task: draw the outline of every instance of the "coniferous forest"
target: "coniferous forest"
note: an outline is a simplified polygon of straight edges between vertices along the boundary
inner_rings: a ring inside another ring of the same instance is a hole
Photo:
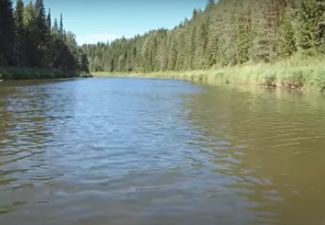
[[[5,68],[22,68],[45,69],[49,70],[53,69],[63,71],[88,72],[88,61],[87,56],[80,47],[77,46],[75,35],[71,32],[64,29],[62,13],[59,19],[52,20],[50,9],[46,12],[43,0],[36,0],[35,3],[31,2],[25,6],[22,0],[17,0],[15,7],[11,0],[0,0],[0,67]],[[57,73],[63,77],[67,74],[61,73]]]
[[[160,29],[150,31],[142,35],[138,35],[130,39],[122,38],[109,43],[100,43],[93,45],[84,45],[83,48],[89,58],[90,71],[132,72],[177,71],[196,70],[238,65],[250,63],[266,63],[287,58],[298,53],[309,56],[325,54],[325,45],[324,0],[221,0],[217,2],[209,0],[205,10],[194,10],[191,19],[186,19],[172,30]]]
[[[325,46],[325,0],[217,0],[208,0],[206,7],[202,10],[194,10],[190,19],[186,18],[171,30],[161,28],[130,38],[121,38],[111,42],[103,42],[78,46],[73,33],[65,30],[62,15],[57,19],[52,20],[50,9],[46,11],[43,0],[35,0],[35,3],[23,4],[22,0],[18,0],[14,6],[11,0],[0,0],[0,77],[4,68],[20,68],[47,69],[59,71],[96,72],[102,71],[113,72],[133,72],[148,73],[162,71],[187,71],[230,68],[237,66],[268,64],[296,59],[295,63],[289,65],[287,70],[282,70],[282,64],[275,69],[282,71],[280,82],[302,88],[308,79],[309,85],[325,90],[324,62]],[[260,76],[269,86],[277,85],[274,71],[257,71],[256,76]],[[315,63],[295,71],[290,70],[297,65],[302,65],[307,57],[317,63],[318,69],[315,69]],[[237,83],[240,78],[244,80],[244,76],[231,76]],[[250,77],[253,71],[249,69],[247,73]],[[60,73],[59,77],[71,76]],[[14,78],[26,78],[19,75]],[[237,70],[231,74],[238,74]],[[42,73],[37,77],[43,77]],[[240,69],[241,74],[245,73]]]

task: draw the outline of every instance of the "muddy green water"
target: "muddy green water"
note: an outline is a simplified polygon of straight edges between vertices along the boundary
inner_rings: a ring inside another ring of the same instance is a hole
[[[214,87],[173,80],[117,79],[87,79],[58,81],[25,81],[0,83],[0,224],[12,225],[193,225],[202,224],[207,225],[226,224],[233,225],[252,224],[325,225],[325,112],[324,97],[270,90],[240,90],[228,87]]]

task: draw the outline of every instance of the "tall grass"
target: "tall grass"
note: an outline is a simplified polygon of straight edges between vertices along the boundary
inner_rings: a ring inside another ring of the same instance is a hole
[[[297,55],[285,60],[267,64],[248,64],[239,66],[222,68],[216,68],[208,70],[182,71],[155,72],[153,73],[115,73],[101,72],[91,73],[96,77],[131,77],[154,78],[181,79],[196,81],[200,81],[212,84],[224,83],[229,84],[235,84],[256,85],[272,87],[282,87],[294,89],[324,91],[325,89],[325,58],[321,56],[308,57],[303,55]]]
[[[84,77],[88,77],[89,75],[85,73],[79,73],[75,71],[67,71],[55,69],[40,69],[36,68],[6,67],[0,67],[0,79],[7,80],[31,79],[46,79],[63,78]]]

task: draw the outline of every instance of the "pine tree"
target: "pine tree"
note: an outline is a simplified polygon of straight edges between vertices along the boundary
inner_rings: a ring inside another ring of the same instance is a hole
[[[25,6],[24,11],[24,18],[25,38],[25,56],[26,66],[31,67],[36,67],[40,66],[39,59],[40,61],[39,56],[37,51],[37,47],[38,33],[36,21],[36,10],[32,2],[31,2]]]
[[[15,39],[14,28],[15,28],[12,4],[11,0],[0,0],[0,65],[15,65],[15,59],[14,54],[12,50],[14,47]]]
[[[193,21],[196,17],[198,13],[198,12],[195,8],[192,13],[192,19]]]
[[[299,44],[300,49],[308,49],[312,47],[325,53],[325,25],[321,24],[321,17],[324,13],[324,0],[267,0],[263,1],[249,0],[221,0],[215,1],[209,0],[205,11],[193,10],[192,19],[183,21],[172,29],[167,31],[153,30],[130,39],[121,39],[109,44],[84,46],[84,50],[88,56],[91,69],[101,70],[108,69],[112,71],[143,71],[148,72],[162,70],[186,70],[207,69],[211,67],[231,66],[249,61],[260,62],[260,61],[269,62],[276,60],[279,55],[285,57],[295,53]],[[290,15],[290,19],[284,19],[287,14]],[[309,44],[311,38],[314,45]]]
[[[11,0],[0,0],[0,66],[18,66],[43,68],[48,67],[71,70],[79,70],[88,72],[88,59],[86,54],[77,46],[75,36],[70,32],[62,32],[63,28],[62,16],[61,15],[60,31],[56,20],[54,24],[53,32],[51,32],[51,18],[50,9],[46,18],[43,0],[36,0],[35,5],[31,2],[24,7],[23,0],[18,0],[14,12],[13,12]]]
[[[177,53],[176,67],[175,69],[179,71],[179,70],[183,70],[184,68],[185,59],[186,55],[186,48],[185,50],[186,45],[184,44],[186,44],[184,40],[185,40],[185,33],[184,29],[181,29],[178,34],[177,39],[178,43],[177,44]]]
[[[250,39],[250,35],[251,29],[245,18],[244,14],[240,14],[238,19],[237,22],[237,26],[236,45],[236,50],[237,62],[240,64],[247,62],[249,59],[249,50],[251,46]]]
[[[208,63],[209,67],[212,67],[213,65],[217,64],[218,60],[218,50],[219,40],[218,36],[214,36],[212,39],[211,37],[209,41],[208,52]]]
[[[35,6],[36,14],[36,34],[37,36],[35,40],[39,57],[39,62],[41,67],[46,67],[48,64],[48,52],[47,54],[48,48],[49,28],[48,29],[46,15],[43,0],[36,0]]]
[[[44,45],[44,42],[46,42],[46,36],[48,32],[47,20],[43,0],[36,0],[35,6],[36,10],[36,23],[39,30],[40,40],[43,43],[40,43]]]
[[[303,50],[309,50],[309,52],[316,52],[318,47],[319,47],[321,42],[319,33],[320,31],[319,27],[322,17],[324,13],[324,8],[320,1],[314,0],[306,0],[302,2],[300,10],[298,19],[299,23],[298,38],[298,46]]]
[[[255,28],[254,35],[254,39],[252,43],[252,48],[250,48],[250,58],[254,60],[253,61],[257,62],[261,61],[266,62],[268,62],[274,58],[275,51],[273,51],[274,41],[274,36],[272,28],[272,25],[269,20],[268,2],[258,2],[255,7],[256,7],[255,10],[259,9],[260,10],[256,12],[255,18],[253,26]]]
[[[212,8],[214,6],[215,2],[214,0],[208,0],[207,7],[206,5],[206,10],[208,10]]]
[[[88,73],[89,73],[89,64],[88,59],[86,54],[81,50],[80,55],[80,70],[85,72]]]
[[[167,43],[168,49],[168,67],[167,65],[168,70],[175,70],[176,66],[177,58],[178,51],[177,53],[177,43],[173,36],[171,35],[169,35]]]
[[[221,26],[221,31],[218,32],[220,33],[219,40],[219,44],[218,59],[220,66],[232,66],[236,65],[237,61],[236,53],[236,48],[237,30],[235,24],[236,26],[237,16],[236,18],[237,12],[237,2],[235,5],[231,5],[226,8],[230,7],[229,8],[226,14],[222,14],[224,18],[222,18],[222,20],[225,24]],[[229,2],[225,2],[225,4],[231,3]]]
[[[280,32],[280,37],[278,51],[280,56],[282,57],[286,57],[290,56],[296,52],[297,50],[295,39],[295,32],[293,28],[292,21],[291,23],[292,19],[289,14],[290,13],[286,13],[283,18],[281,27]]]
[[[48,29],[51,29],[52,25],[51,16],[51,11],[49,8],[47,17],[46,22],[47,20],[47,25]]]
[[[57,18],[55,18],[53,26],[53,31],[55,32],[59,32],[59,28]]]
[[[145,62],[143,66],[144,72],[148,72],[152,71],[153,65],[153,60],[151,52],[151,49],[153,45],[152,42],[153,42],[152,38],[154,38],[150,35],[149,37],[148,35],[144,42],[142,50],[142,56]],[[124,58],[123,56],[119,58],[119,62],[121,62],[121,59]]]
[[[167,32],[168,31],[164,30],[161,35],[160,40],[159,39],[157,49],[158,63],[158,67],[160,71],[164,71],[167,70]],[[135,49],[136,51],[136,48]]]
[[[195,41],[197,45],[195,54],[197,58],[196,59],[195,68],[202,69],[202,68],[206,68],[207,62],[207,56],[206,52],[208,44],[208,19],[204,18],[202,18],[202,20],[199,26],[198,31],[196,35],[196,39]]]
[[[197,46],[196,43],[196,37],[197,29],[195,26],[192,30],[190,38],[189,56],[190,59],[189,60],[189,67],[187,67],[191,70],[193,70],[195,67],[195,60],[196,56],[195,54]]]
[[[15,47],[17,59],[17,65],[19,66],[23,66],[25,63],[25,37],[24,19],[24,4],[22,0],[18,0],[16,6],[16,8],[14,12],[15,25],[16,45]]]
[[[63,20],[63,16],[61,13],[60,16],[60,23],[59,32],[62,38],[64,35]]]

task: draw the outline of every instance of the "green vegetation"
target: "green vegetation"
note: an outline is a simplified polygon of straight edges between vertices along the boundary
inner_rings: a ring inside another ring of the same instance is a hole
[[[291,58],[274,63],[264,63],[240,65],[230,67],[226,67],[218,69],[184,71],[165,71],[145,73],[141,72],[133,72],[129,73],[121,72],[95,72],[91,73],[96,77],[131,77],[154,78],[181,79],[193,81],[199,81],[206,82],[210,84],[244,84],[257,85],[271,87],[281,87],[295,89],[323,91],[325,90],[325,68],[324,59],[321,57],[308,57],[296,55]],[[300,64],[303,60],[304,64]]]
[[[38,0],[34,3],[31,2],[25,6],[22,0],[18,0],[14,11],[11,0],[0,0],[0,66],[3,79],[49,78],[73,77],[80,73],[85,74],[89,73],[88,66],[88,60],[87,56],[81,48],[77,46],[75,35],[71,32],[64,30],[63,23],[63,19],[62,14],[60,20],[60,27],[56,18],[53,26],[52,26],[50,10],[46,16],[45,8],[43,0]]]
[[[84,45],[83,48],[89,58],[89,67],[95,76],[106,74],[122,74],[128,72],[128,76],[184,78],[194,80],[202,80],[217,82],[266,85],[305,89],[325,90],[325,60],[324,56],[325,50],[325,25],[324,21],[325,4],[323,0],[266,0],[262,1],[250,0],[219,0],[216,4],[213,0],[209,0],[205,10],[194,10],[192,19],[186,19],[172,30],[160,29],[150,31],[143,35],[138,35],[130,39],[122,38],[109,43],[100,43],[93,45]],[[106,73],[97,73],[106,71]]]
[[[4,67],[0,68],[0,80],[3,79],[7,80],[28,79],[44,79],[63,78],[84,77],[91,77],[91,75],[87,73],[81,72],[77,72],[70,70],[49,69],[30,68],[16,67]]]

